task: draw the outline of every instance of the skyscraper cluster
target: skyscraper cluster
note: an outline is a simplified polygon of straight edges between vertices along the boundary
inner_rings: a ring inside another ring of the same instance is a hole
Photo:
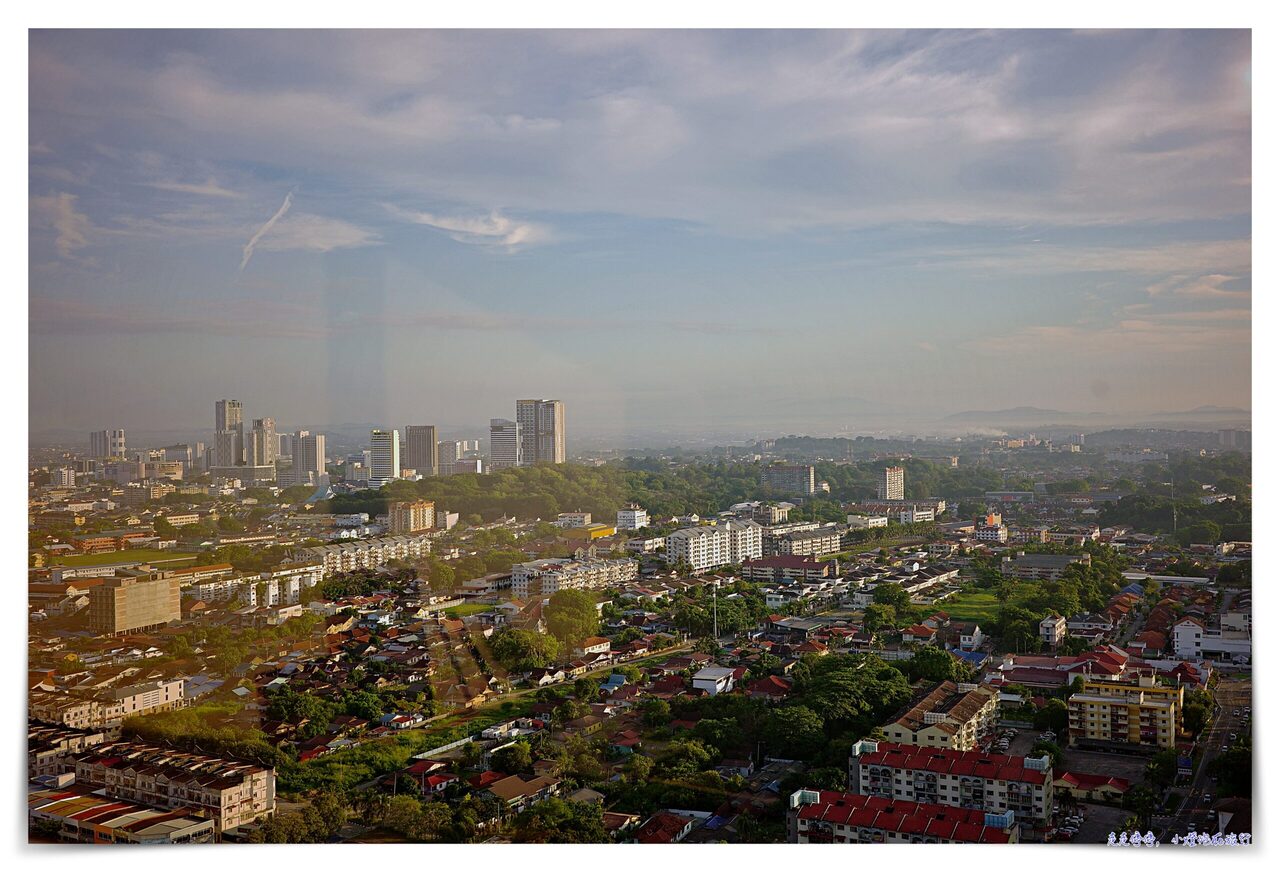
[[[496,417],[490,421],[490,468],[495,469],[530,466],[540,463],[562,463],[566,460],[564,403],[558,400],[524,399],[517,401],[515,421]]]

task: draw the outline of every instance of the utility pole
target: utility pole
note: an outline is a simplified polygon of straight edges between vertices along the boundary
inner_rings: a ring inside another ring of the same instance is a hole
[[[717,600],[718,586],[713,586],[713,639],[718,643],[718,619]]]

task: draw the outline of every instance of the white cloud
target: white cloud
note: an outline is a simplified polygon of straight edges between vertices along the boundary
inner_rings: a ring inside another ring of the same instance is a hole
[[[291,205],[293,192],[289,191],[286,195],[282,204],[274,214],[253,235],[245,245],[242,252],[242,259],[239,269],[243,271],[251,258],[258,243],[262,238],[275,224],[281,218],[287,213]]]
[[[374,232],[343,220],[312,214],[294,212],[274,226],[260,241],[257,246],[263,250],[280,251],[298,250],[322,253],[338,249],[357,248],[380,244],[380,239]]]
[[[484,216],[470,217],[444,216],[422,211],[404,209],[390,204],[384,204],[390,213],[401,220],[446,231],[451,238],[460,243],[499,246],[512,250],[550,241],[551,235],[549,229],[537,223],[517,221],[507,217],[495,210]]]
[[[182,183],[174,181],[162,181],[148,182],[147,186],[161,190],[195,195],[228,198],[241,198],[245,195],[221,186],[212,177],[203,183]]]
[[[52,228],[55,234],[55,247],[59,256],[64,259],[74,259],[77,251],[88,245],[88,236],[93,226],[88,216],[77,209],[77,196],[65,192],[44,196],[33,197],[31,201],[32,212],[37,220]]]

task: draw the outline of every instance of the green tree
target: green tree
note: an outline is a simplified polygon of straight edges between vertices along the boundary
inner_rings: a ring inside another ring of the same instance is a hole
[[[893,607],[895,611],[901,613],[911,608],[911,597],[901,584],[891,582],[878,585],[873,593],[873,602]]]
[[[796,705],[775,709],[770,712],[765,721],[762,736],[767,748],[772,752],[786,758],[807,760],[815,756],[825,743],[824,722],[814,710],[804,705]]]
[[[646,699],[637,706],[645,725],[651,728],[665,726],[671,721],[671,707],[667,701],[659,699]]]
[[[1052,730],[1059,734],[1068,727],[1068,710],[1065,702],[1059,699],[1049,699],[1044,706],[1037,710],[1033,723],[1036,728],[1044,730]]]
[[[932,646],[919,648],[906,664],[908,675],[913,682],[922,679],[932,682],[958,679],[966,671],[955,657],[943,649]]]
[[[525,672],[548,666],[556,662],[560,655],[561,647],[559,642],[555,637],[529,630],[505,628],[495,633],[488,642],[496,660],[511,672]]]
[[[585,638],[595,635],[598,631],[599,623],[595,600],[589,592],[583,590],[567,589],[558,591],[552,595],[543,611],[543,615],[550,633],[559,640],[567,650],[580,645]]]
[[[601,806],[591,803],[570,802],[557,798],[551,798],[534,804],[517,816],[513,825],[512,840],[519,843],[547,843],[580,844],[605,843],[609,839],[603,823],[603,810]]]
[[[512,744],[495,750],[490,757],[490,764],[494,770],[510,774],[524,773],[531,770],[533,761],[531,749],[527,741],[517,741]]]

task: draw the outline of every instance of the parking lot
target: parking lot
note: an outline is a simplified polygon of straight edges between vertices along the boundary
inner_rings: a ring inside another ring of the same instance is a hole
[[[1030,754],[1032,746],[1038,741],[1042,731],[1035,729],[1020,729],[1000,727],[992,735],[992,744],[987,750],[991,753],[1003,754],[1015,757],[1024,757]],[[1002,749],[996,744],[1000,741],[1002,734],[1010,732],[1014,734],[1008,737],[1008,748]]]
[[[1076,844],[1107,844],[1109,835],[1113,832],[1119,835],[1124,821],[1129,815],[1125,810],[1109,806],[1081,802],[1080,807],[1085,813],[1085,818],[1072,842]]]
[[[1133,785],[1142,783],[1149,758],[1145,756],[1094,751],[1085,751],[1066,747],[1064,751],[1064,758],[1059,770],[1118,777],[1127,780]]]

